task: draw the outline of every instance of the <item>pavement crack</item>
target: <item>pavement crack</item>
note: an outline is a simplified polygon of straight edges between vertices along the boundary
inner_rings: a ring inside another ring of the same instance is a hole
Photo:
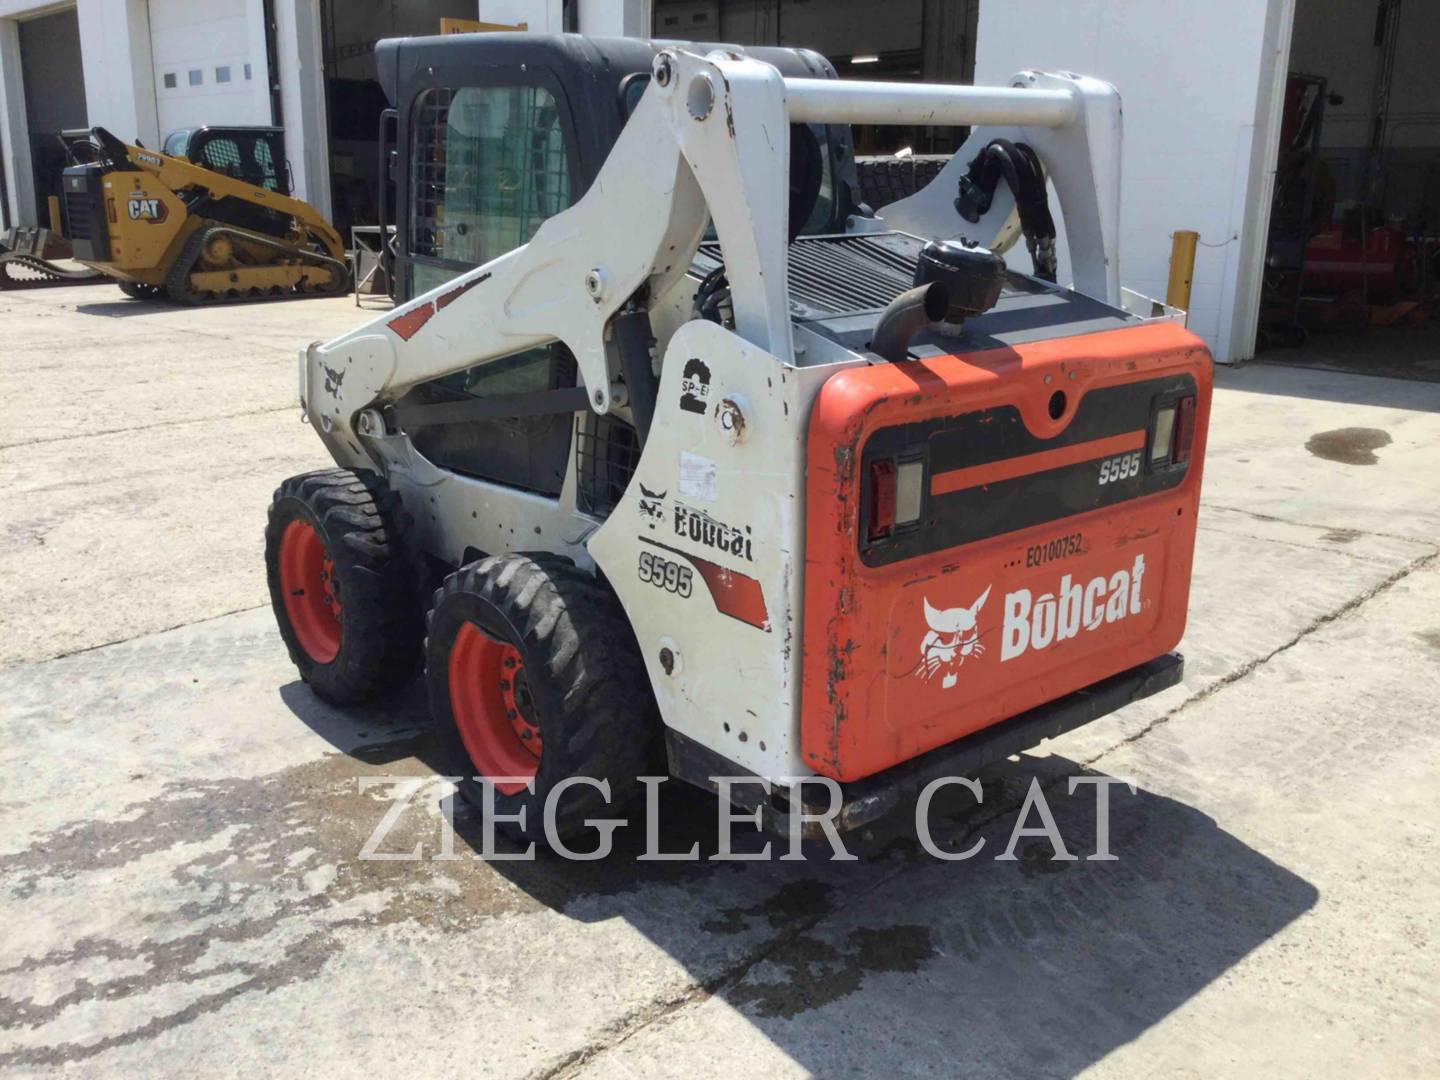
[[[1201,510],[1212,510],[1241,515],[1255,520],[1324,532],[1335,532],[1338,526],[1299,521],[1239,507],[1233,507],[1202,500]],[[1374,530],[1357,528],[1353,525],[1347,524],[1342,528],[1359,536],[1367,536],[1434,548],[1433,542],[1429,538],[1397,534]]]
[[[60,442],[68,442],[127,433],[141,432],[187,425],[220,421],[285,412],[299,412],[299,404],[289,404],[278,407],[269,407],[239,412],[158,422],[151,424],[79,433],[0,444],[0,450],[12,450]]]
[[[57,654],[35,658],[12,661],[0,666],[0,671],[17,667],[41,665],[83,654],[194,626],[200,625],[233,615],[245,613],[270,606],[268,602],[237,608],[164,627],[144,630],[131,636],[81,647]]]
[[[755,967],[786,948],[824,921],[843,912],[901,875],[914,864],[900,861],[890,872],[879,876],[868,885],[838,903],[798,920],[773,938],[759,946],[733,967],[711,979],[692,984],[681,992],[664,999],[654,999],[608,1026],[600,1037],[568,1055],[558,1063],[530,1073],[529,1080],[569,1080],[594,1060],[616,1049],[636,1035],[658,1023],[663,1023],[690,1005],[701,1003],[739,985]],[[977,823],[973,829],[983,828],[989,821]],[[962,840],[970,838],[968,831]]]
[[[1244,664],[1200,690],[1172,709],[1125,738],[1081,762],[1082,766],[1089,767],[1115,751],[1136,742],[1190,708],[1203,702],[1223,690],[1245,679],[1275,658],[1284,654],[1322,628],[1346,616],[1413,573],[1427,568],[1440,560],[1440,552],[1433,552],[1408,563],[1377,584],[1353,597],[1338,607],[1315,618],[1289,639],[1266,654]]]

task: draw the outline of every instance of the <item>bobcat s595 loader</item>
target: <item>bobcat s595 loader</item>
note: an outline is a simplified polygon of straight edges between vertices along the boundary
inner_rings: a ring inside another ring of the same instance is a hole
[[[965,773],[1177,683],[1211,389],[1211,358],[1175,311],[1121,289],[1118,256],[1120,101],[1112,86],[1083,76],[1024,72],[1003,88],[840,81],[816,53],[520,35],[384,41],[376,55],[399,120],[398,305],[350,333],[301,353],[301,408],[339,468],[291,478],[277,490],[266,536],[270,588],[280,629],[303,678],[327,701],[354,703],[400,686],[423,664],[439,746],[466,797],[527,818],[519,833],[540,838],[544,800],[558,792],[557,836],[617,808],[663,760],[672,776],[713,788],[717,776],[772,782],[726,784],[728,797],[779,830],[828,810],[841,830],[876,818],[934,777]],[[974,125],[968,142],[930,185],[876,216],[854,201],[849,123]],[[1047,179],[1061,207],[1075,284],[1059,287]],[[1009,271],[998,253],[1024,237],[1036,273]]]

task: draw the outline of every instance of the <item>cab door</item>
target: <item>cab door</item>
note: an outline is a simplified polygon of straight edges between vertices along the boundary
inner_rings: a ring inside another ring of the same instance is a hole
[[[529,241],[543,221],[569,206],[580,191],[572,118],[560,83],[545,69],[527,65],[526,69],[498,68],[467,80],[468,85],[422,87],[400,114],[399,136],[402,148],[397,219],[397,299],[405,301]]]

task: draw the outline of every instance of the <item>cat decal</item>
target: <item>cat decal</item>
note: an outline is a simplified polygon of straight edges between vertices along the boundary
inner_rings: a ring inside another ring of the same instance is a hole
[[[928,629],[920,644],[920,659],[912,673],[928,682],[940,675],[942,688],[949,689],[956,685],[960,668],[968,658],[981,656],[986,650],[980,639],[978,616],[992,590],[988,587],[970,606],[936,609],[924,598],[924,614]]]

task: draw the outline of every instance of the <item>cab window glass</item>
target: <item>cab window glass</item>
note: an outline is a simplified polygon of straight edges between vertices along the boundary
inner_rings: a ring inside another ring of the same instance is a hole
[[[417,450],[435,465],[463,475],[507,485],[551,497],[560,495],[568,462],[572,417],[566,413],[501,417],[407,429]],[[419,385],[407,395],[407,404],[421,405],[447,404],[472,398],[491,398],[534,393],[576,386],[578,366],[564,345],[556,343],[520,352]]]
[[[570,176],[563,132],[555,99],[546,89],[534,86],[429,89],[416,100],[411,163],[410,249],[414,255],[470,265],[481,265],[529,241],[543,221],[571,204]],[[416,291],[439,282],[426,280],[438,275],[416,269]]]

